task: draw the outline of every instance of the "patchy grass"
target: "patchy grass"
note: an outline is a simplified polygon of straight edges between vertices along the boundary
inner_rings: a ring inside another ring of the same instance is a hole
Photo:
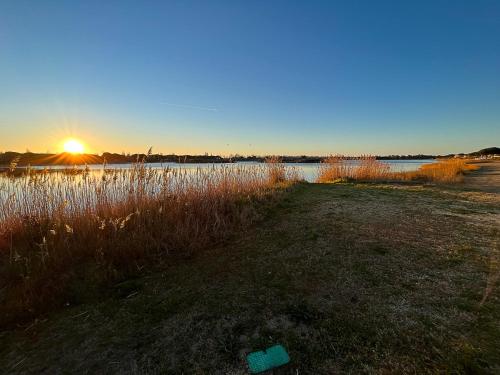
[[[497,229],[500,215],[500,205],[493,195],[445,188],[401,185],[345,184],[300,184],[267,213],[257,226],[244,228],[224,244],[141,277],[116,285],[108,290],[108,297],[67,306],[64,310],[16,330],[3,333],[0,339],[0,367],[11,373],[54,373],[66,371],[96,373],[247,373],[244,360],[246,353],[281,342],[289,351],[292,361],[287,367],[275,370],[275,374],[388,373],[498,373],[500,333],[498,322],[500,303],[495,277],[495,260],[499,250]]]

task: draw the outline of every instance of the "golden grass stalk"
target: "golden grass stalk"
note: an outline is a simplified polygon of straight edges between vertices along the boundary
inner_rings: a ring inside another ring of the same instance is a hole
[[[435,182],[450,183],[458,182],[462,181],[464,174],[470,171],[476,170],[480,167],[476,165],[469,164],[467,160],[461,159],[446,159],[435,163],[422,165],[417,172],[415,177],[418,179],[422,179]]]
[[[377,160],[372,156],[364,156],[354,159],[345,157],[341,155],[327,157],[320,165],[317,182],[323,183],[341,181],[373,181],[377,182],[396,181],[415,181],[445,183],[454,183],[462,181],[464,174],[479,168],[475,165],[469,164],[468,160],[460,159],[448,159],[429,164],[424,164],[416,171],[393,171],[388,164]]]
[[[144,263],[168,261],[167,255],[192,253],[202,250],[238,228],[249,223],[257,217],[257,205],[275,196],[279,188],[287,187],[297,176],[277,161],[258,166],[246,166],[236,165],[189,169],[152,169],[139,162],[130,169],[90,171],[86,169],[71,173],[27,173],[19,177],[0,177],[0,287],[3,291],[2,304],[3,315],[1,321],[5,322],[59,305],[69,298],[68,291],[76,280],[83,278],[98,283],[116,279],[121,273],[136,272]]]
[[[288,179],[287,174],[287,169],[281,158],[277,156],[271,156],[264,159],[268,169],[268,175],[269,183],[274,184],[284,183]]]
[[[327,157],[320,165],[317,182],[333,182],[345,180],[369,181],[384,180],[390,176],[390,166],[377,160],[374,156],[365,155],[355,159],[348,158],[341,155],[336,155]]]

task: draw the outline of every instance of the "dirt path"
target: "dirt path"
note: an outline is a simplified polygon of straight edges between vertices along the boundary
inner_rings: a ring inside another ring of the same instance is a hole
[[[492,193],[500,193],[500,161],[485,161],[481,162],[473,163],[481,167],[480,169],[465,176],[464,181],[464,187],[468,189],[472,189]]]

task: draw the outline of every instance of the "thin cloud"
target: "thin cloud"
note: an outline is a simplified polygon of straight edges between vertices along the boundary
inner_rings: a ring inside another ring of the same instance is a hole
[[[202,110],[206,111],[217,112],[218,110],[217,108],[213,107],[207,107],[191,105],[184,104],[180,104],[165,102],[162,103],[165,104],[165,105],[174,107],[191,109]]]

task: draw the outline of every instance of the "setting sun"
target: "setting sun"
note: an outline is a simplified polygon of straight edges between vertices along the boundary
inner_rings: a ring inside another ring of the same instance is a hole
[[[84,149],[84,145],[79,141],[75,139],[69,139],[64,142],[64,143],[63,147],[65,152],[68,152],[74,154],[78,154],[83,153]]]

